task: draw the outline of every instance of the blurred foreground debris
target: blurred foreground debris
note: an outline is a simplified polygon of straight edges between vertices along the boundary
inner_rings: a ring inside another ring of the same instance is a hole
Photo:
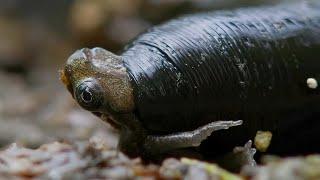
[[[199,180],[206,179],[239,180],[245,179],[260,180],[311,180],[320,178],[320,155],[315,155],[304,157],[287,158],[283,159],[267,155],[264,159],[265,165],[259,165],[255,167],[244,167],[241,174],[234,174],[227,171],[214,164],[186,158],[177,159],[171,158],[165,159],[161,165],[151,164],[144,164],[139,158],[131,159],[116,150],[114,146],[109,146],[108,142],[102,137],[94,136],[89,141],[78,141],[72,144],[60,142],[54,142],[49,144],[45,144],[36,149],[29,149],[16,144],[11,145],[0,153],[0,176],[8,178],[29,178],[70,179],[166,179],[195,179]]]
[[[256,167],[245,167],[243,170],[242,175],[246,176],[248,179],[257,180],[313,180],[320,179],[320,155],[310,155],[305,157],[296,157],[286,158],[282,159],[277,157],[271,156],[266,156],[262,159],[265,165],[263,165]]]
[[[184,178],[191,179],[215,179],[236,180],[241,179],[241,177],[230,173],[220,168],[216,165],[184,158],[180,160],[172,159],[168,159],[163,162],[162,166],[152,164],[144,165],[140,159],[130,159],[122,153],[115,150],[107,145],[102,138],[93,137],[89,142],[78,142],[74,144],[61,143],[57,142],[43,145],[37,149],[31,149],[25,148],[14,143],[6,149],[0,152],[0,176],[10,178],[39,178],[62,179],[90,179],[94,178],[105,179],[126,179],[141,178],[164,179],[180,179]]]

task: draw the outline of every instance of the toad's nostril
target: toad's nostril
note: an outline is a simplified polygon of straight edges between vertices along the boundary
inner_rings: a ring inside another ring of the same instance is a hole
[[[113,55],[112,53],[104,49],[99,47],[96,47],[91,49],[91,54],[94,58],[92,59],[98,59],[102,60],[109,57]]]
[[[94,49],[93,47],[91,51],[95,52],[102,51],[106,51],[106,50],[100,47],[95,47]]]
[[[93,57],[93,55],[92,51],[88,48],[85,48],[78,50],[71,55],[68,59],[66,64],[68,65],[72,65],[79,62],[80,61],[84,62],[87,61],[91,61]]]
[[[78,50],[71,55],[68,59],[66,64],[68,65],[72,65],[73,64],[77,61],[83,61],[87,59],[87,55],[83,52],[83,48],[82,50]]]
[[[85,59],[90,60],[94,57],[93,56],[91,49],[87,48],[84,48],[80,50],[85,56]]]

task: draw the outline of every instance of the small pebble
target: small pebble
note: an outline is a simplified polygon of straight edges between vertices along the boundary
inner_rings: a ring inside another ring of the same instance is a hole
[[[317,80],[314,78],[308,78],[307,80],[307,84],[310,89],[316,89],[318,86]]]
[[[272,138],[272,133],[269,131],[258,131],[255,137],[254,142],[256,149],[261,152],[266,152],[268,148],[270,145]]]

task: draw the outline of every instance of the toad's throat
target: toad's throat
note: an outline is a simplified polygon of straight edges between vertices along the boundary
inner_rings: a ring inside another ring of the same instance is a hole
[[[121,127],[120,123],[115,120],[111,115],[103,113],[97,112],[93,113],[102,119],[102,120],[108,123],[113,127],[116,129],[120,129],[120,125]]]

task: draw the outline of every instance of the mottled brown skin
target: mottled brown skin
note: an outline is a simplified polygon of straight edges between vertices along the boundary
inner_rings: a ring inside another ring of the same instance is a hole
[[[93,78],[99,81],[100,84],[105,92],[104,95],[105,101],[107,101],[110,108],[115,111],[119,113],[125,113],[132,112],[134,108],[133,95],[132,90],[127,74],[125,67],[122,64],[121,57],[113,54],[100,48],[96,48],[92,50],[86,49],[80,50],[73,54],[68,60],[65,69],[65,73],[69,80],[70,84],[74,85],[78,84],[82,80],[86,78]]]
[[[109,123],[118,130],[119,128],[122,137],[132,136],[129,130],[122,131],[122,129],[133,129],[129,127],[139,122],[133,123],[134,119],[134,115],[132,113],[134,108],[133,95],[132,90],[126,70],[122,63],[121,57],[113,54],[101,48],[95,48],[91,50],[86,48],[79,50],[69,57],[63,70],[61,76],[61,80],[76,100],[76,94],[75,89],[82,82],[87,79],[92,79],[96,80],[102,88],[103,94],[103,105],[92,112],[103,120]],[[121,126],[122,121],[127,121],[127,127]],[[128,142],[123,142],[123,144],[130,146]],[[126,138],[120,141],[125,141],[130,138]],[[144,136],[142,132],[140,136]],[[133,146],[129,148],[135,149]],[[120,149],[127,149],[126,147]],[[141,130],[136,130],[141,132]]]
[[[90,111],[119,130],[120,134],[119,146],[120,150],[131,156],[140,156],[147,158],[176,149],[199,146],[201,142],[207,138],[214,131],[225,129],[235,126],[241,125],[243,121],[216,121],[188,132],[178,132],[171,134],[158,136],[154,134],[147,134],[147,131],[134,113],[135,111],[134,96],[129,77],[123,63],[121,56],[118,56],[101,48],[97,48],[91,49],[85,48],[77,51],[69,57],[61,74],[62,81],[73,96],[83,108]]]

